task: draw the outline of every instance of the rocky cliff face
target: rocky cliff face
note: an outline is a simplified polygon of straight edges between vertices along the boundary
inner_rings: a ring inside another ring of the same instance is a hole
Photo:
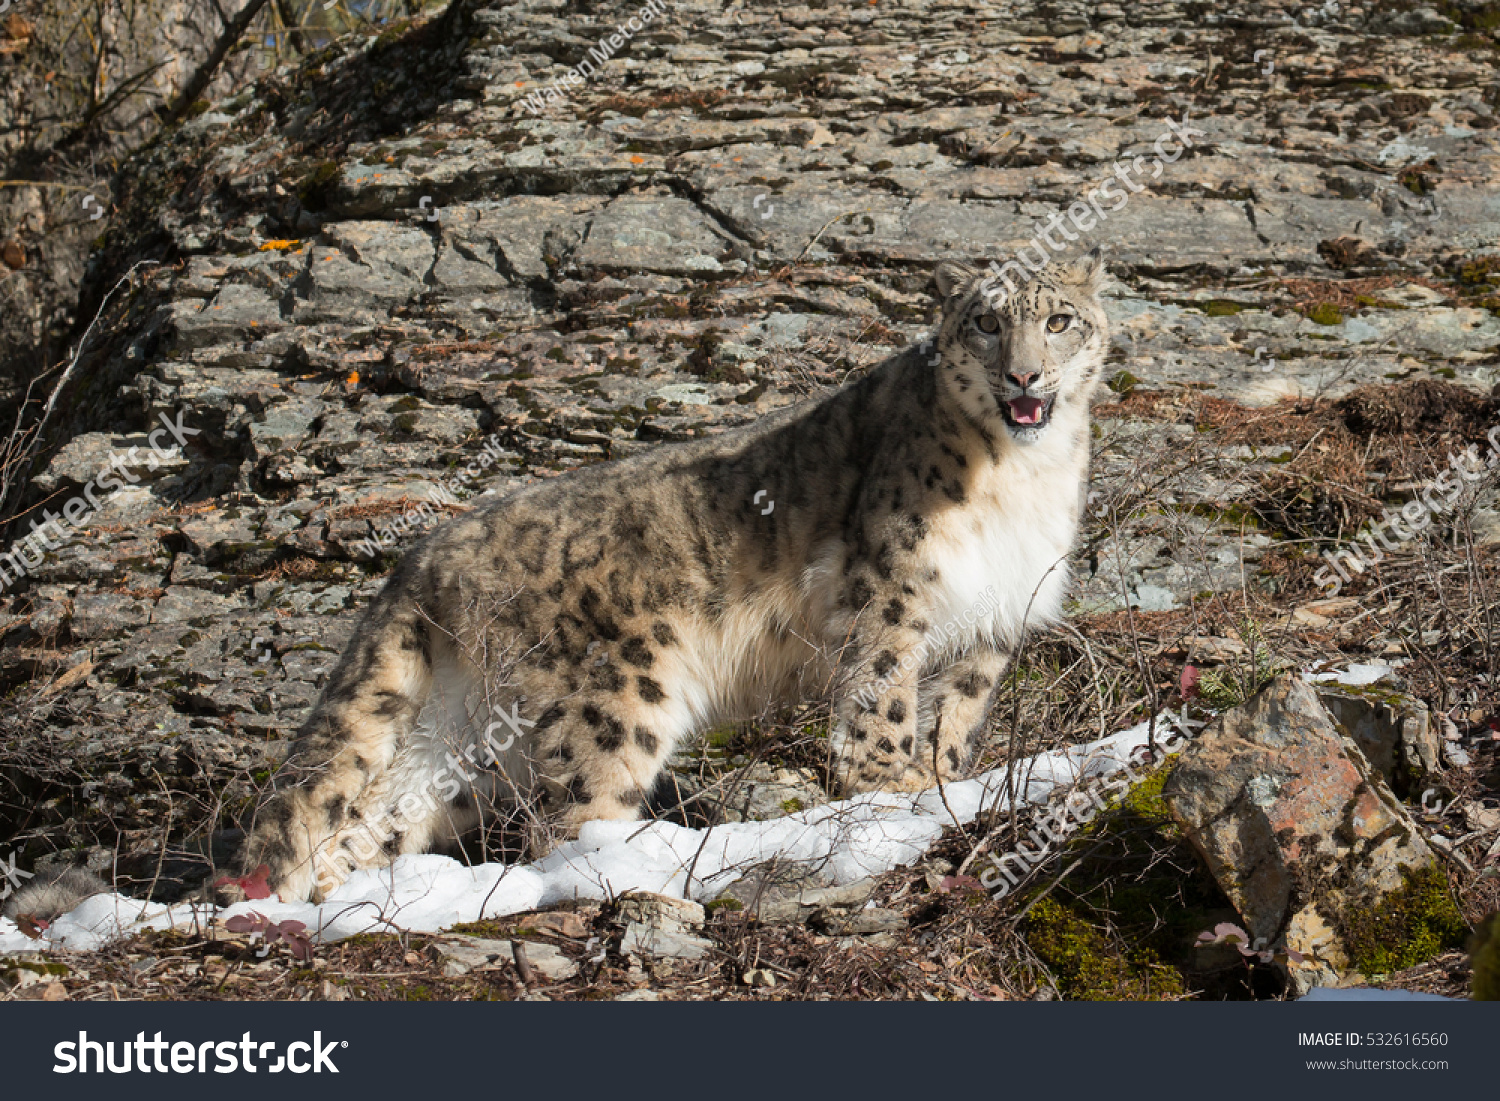
[[[1070,253],[1100,242],[1112,255],[1116,380],[1100,402],[1099,490],[1107,501],[1153,500],[1096,522],[1080,560],[1079,614],[1177,612],[1205,594],[1274,589],[1310,572],[1287,548],[1306,532],[1243,522],[1289,447],[1195,433],[1205,398],[1251,409],[1405,380],[1453,384],[1425,426],[1437,441],[1477,442],[1500,360],[1497,99],[1490,6],[1381,4],[1321,13],[1288,3],[889,3],[734,7],[678,1],[625,39],[640,4],[458,0],[438,19],[348,38],[178,126],[125,169],[83,292],[83,316],[102,311],[67,393],[31,503],[56,513],[120,457],[135,479],[79,518],[25,579],[4,588],[0,674],[9,690],[0,833],[32,858],[74,849],[166,895],[253,802],[394,555],[435,517],[464,505],[431,492],[491,448],[484,493],[746,421],[837,383],[923,335],[932,312],[930,270],[943,257],[1006,261],[1074,203],[1089,217],[1050,231]],[[1328,539],[1349,535],[1361,512],[1297,514],[1285,505]],[[1087,193],[1108,178],[1127,199],[1090,216]],[[1405,490],[1394,480],[1359,492],[1376,501]],[[1481,543],[1495,517],[1482,501],[1473,521]],[[183,447],[158,433],[162,415],[182,426]],[[1176,480],[1142,486],[1170,466]]]
[[[159,111],[176,100],[223,30],[223,9],[210,0],[100,0],[96,3],[33,4],[0,0],[0,255],[0,403],[11,404],[39,374],[70,356],[69,344],[79,331],[75,309],[86,262],[106,216],[115,213],[110,178],[129,153],[145,144],[159,127]],[[258,64],[255,52],[240,50],[214,70],[210,93],[235,87]]]

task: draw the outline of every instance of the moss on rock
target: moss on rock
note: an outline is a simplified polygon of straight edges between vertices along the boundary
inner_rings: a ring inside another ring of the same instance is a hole
[[[1336,305],[1330,302],[1322,302],[1305,315],[1314,323],[1325,326],[1335,326],[1341,324],[1344,320],[1342,312]]]
[[[1191,997],[1202,976],[1197,974],[1193,949],[1197,935],[1233,910],[1172,819],[1161,794],[1176,758],[1169,758],[1124,791],[1067,843],[1057,863],[1069,871],[1047,896],[1032,903],[1022,930],[1026,941],[1053,976],[1064,998],[1076,1000],[1170,1000]]]
[[[1386,974],[1422,963],[1446,949],[1463,946],[1468,929],[1453,899],[1447,880],[1439,868],[1429,867],[1418,872],[1403,871],[1404,885],[1369,910],[1349,915],[1343,937],[1351,962],[1366,975]]]
[[[1159,1000],[1184,996],[1186,991],[1181,974],[1146,948],[1124,953],[1114,937],[1096,924],[1097,916],[1046,897],[1034,906],[1028,918],[1027,942],[1052,971],[1064,996],[1072,1000]]]

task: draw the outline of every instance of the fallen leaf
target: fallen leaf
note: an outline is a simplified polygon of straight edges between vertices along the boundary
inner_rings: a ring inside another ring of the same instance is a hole
[[[224,925],[229,932],[240,934],[246,934],[259,932],[266,926],[266,918],[258,913],[252,912],[247,914],[234,915],[225,920]]]
[[[66,671],[50,684],[43,689],[39,696],[46,696],[63,690],[85,679],[95,666],[91,660],[84,660]]]
[[[261,864],[249,876],[235,877],[223,877],[215,881],[214,888],[227,884],[238,885],[248,899],[255,900],[267,899],[271,897],[268,881],[269,869],[267,865]]]
[[[15,919],[19,931],[29,938],[34,940],[42,938],[42,933],[50,926],[48,921],[24,914],[18,914]]]

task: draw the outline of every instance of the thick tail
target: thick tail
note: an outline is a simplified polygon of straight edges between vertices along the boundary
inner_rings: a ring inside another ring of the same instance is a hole
[[[25,916],[33,921],[50,923],[59,917],[70,912],[89,897],[110,891],[110,886],[84,868],[68,866],[57,866],[37,874],[7,899],[0,915],[12,919]]]

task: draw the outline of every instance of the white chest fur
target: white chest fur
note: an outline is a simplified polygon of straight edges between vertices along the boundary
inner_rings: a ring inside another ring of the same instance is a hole
[[[1012,448],[1004,459],[974,480],[963,506],[936,517],[924,545],[927,565],[939,571],[935,628],[972,622],[954,643],[960,650],[985,634],[1004,645],[1013,645],[1025,632],[1058,620],[1068,580],[1068,559],[1075,537],[1088,456],[1074,454],[1055,437],[1033,447]],[[964,616],[971,609],[978,609],[978,615]]]

